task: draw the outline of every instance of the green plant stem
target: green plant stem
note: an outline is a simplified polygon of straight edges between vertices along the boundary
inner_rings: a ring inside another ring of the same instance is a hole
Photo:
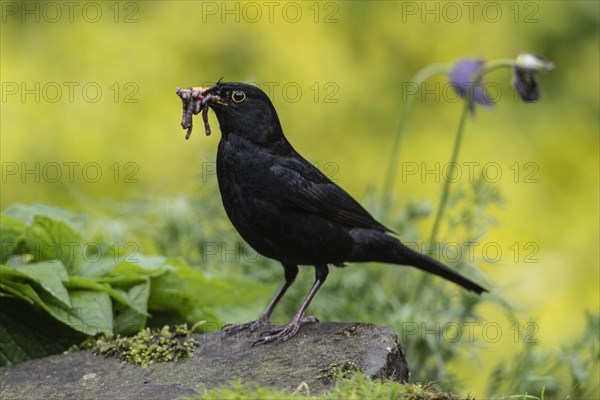
[[[458,127],[456,133],[455,139],[450,162],[448,165],[448,177],[454,176],[467,119],[470,113],[471,107],[474,97],[475,84],[479,83],[484,75],[494,70],[514,66],[514,60],[510,59],[501,59],[486,63],[477,74],[476,73],[471,81],[477,83],[470,86],[467,93]],[[450,194],[451,179],[445,179],[443,186],[440,201],[427,247],[427,252],[431,254],[435,253],[435,247],[439,230],[444,214]],[[413,293],[416,297],[419,294],[429,279],[429,274],[423,274]]]
[[[401,110],[397,125],[396,134],[392,147],[391,156],[386,175],[384,186],[384,194],[382,208],[382,219],[385,219],[389,210],[394,182],[397,171],[399,154],[401,139],[415,101],[416,95],[425,81],[436,74],[443,74],[448,73],[451,67],[444,64],[432,64],[422,69],[414,76],[412,82],[417,86],[417,91],[406,98],[406,102],[404,106]]]
[[[451,159],[448,165],[448,177],[453,177],[456,170],[456,165],[458,158],[462,141],[464,130],[468,116],[470,112],[470,102],[465,100],[455,139]],[[432,247],[434,247],[436,242],[441,221],[443,217],[449,196],[451,179],[445,179],[442,190],[440,201],[429,241],[429,245],[428,252],[433,253]]]
[[[464,105],[458,128],[456,134],[451,159],[449,165],[448,176],[454,176],[463,136],[464,130],[474,96],[474,90],[477,83],[479,83],[484,75],[496,69],[508,67],[512,67],[515,62],[511,59],[502,59],[486,63],[474,77],[472,81],[476,83],[475,85],[470,85]],[[449,197],[451,180],[446,178],[442,191],[439,205],[432,230],[429,241],[429,251],[431,252],[436,242],[439,229]]]

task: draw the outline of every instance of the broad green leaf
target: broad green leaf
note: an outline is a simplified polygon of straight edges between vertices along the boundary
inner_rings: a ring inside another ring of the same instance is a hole
[[[75,290],[84,289],[98,292],[102,292],[110,296],[114,300],[124,305],[133,309],[137,312],[146,316],[150,316],[146,311],[146,307],[138,307],[138,303],[131,302],[126,291],[116,288],[114,288],[108,284],[99,282],[96,278],[83,277],[75,276],[71,276],[66,283],[66,286],[71,290]],[[147,282],[148,278],[140,278],[141,283]]]
[[[137,264],[126,262],[119,263],[107,276],[99,277],[98,280],[115,286],[126,287],[130,287],[142,283],[144,279],[152,279],[162,275],[171,267],[163,265],[166,259],[162,258],[162,263],[157,265],[153,260],[151,268],[147,264],[144,266]]]
[[[143,284],[132,287],[127,293],[127,296],[131,304],[135,305],[137,309],[143,310],[147,309],[147,305],[150,291],[150,282],[148,281]]]
[[[0,293],[4,293],[3,297],[9,296],[23,300],[31,304],[35,304],[34,300],[29,297],[28,296],[29,291],[27,287],[31,288],[33,290],[29,285],[12,285],[9,283],[4,283],[0,282]]]
[[[36,261],[43,261],[56,259],[60,259],[71,274],[76,271],[82,266],[86,244],[80,234],[74,230],[66,223],[43,216],[33,216],[33,222],[27,229],[25,235],[27,247],[29,252],[33,253]]]
[[[100,333],[113,333],[112,316],[112,304],[109,295],[105,293],[87,290],[74,290],[70,292],[72,308],[68,308],[49,302],[45,302],[45,307],[50,313],[54,317],[76,331],[83,333],[89,336],[93,336]]]
[[[71,306],[68,292],[62,282],[68,280],[68,275],[66,269],[60,261],[55,261],[53,262],[43,262],[19,266],[16,270],[17,271],[25,275],[30,279],[38,284],[47,292],[67,307]]]
[[[0,290],[0,297],[11,298],[17,298],[17,296],[4,292]],[[2,289],[1,287],[1,283],[0,285],[0,289]]]
[[[81,268],[77,271],[77,275],[81,276],[90,277],[97,277],[104,276],[111,273],[120,262],[116,261],[111,257],[103,257],[98,260],[94,261],[90,260],[84,260]]]
[[[150,294],[148,309],[153,315],[159,312],[163,314],[171,314],[175,317],[179,316],[181,322],[192,324],[204,319],[217,320],[206,304],[214,296],[220,298],[224,297],[220,294],[224,287],[220,282],[207,279],[201,272],[190,267],[184,260],[176,258],[166,259],[165,267],[168,267],[167,272],[151,280]]]
[[[12,205],[2,212],[3,214],[17,220],[21,221],[27,225],[33,224],[35,216],[44,216],[66,224],[76,231],[81,231],[87,222],[87,215],[80,213],[75,213],[67,209],[46,204],[39,203],[28,205],[16,203]]]
[[[42,357],[62,352],[72,345],[80,343],[87,337],[71,329],[37,308],[20,300],[2,298],[0,302],[0,348],[0,366],[4,367],[16,364],[30,359]]]
[[[0,214],[0,263],[5,263],[11,255],[16,254],[23,248],[24,236],[26,227],[25,223],[21,221],[8,216],[4,214]]]
[[[135,305],[136,309],[129,307],[122,307],[121,310],[115,310],[115,315],[114,326],[115,334],[128,335],[134,334],[136,333],[145,327],[148,315],[147,313],[140,313],[135,309],[146,310],[150,291],[150,282],[147,282],[133,287],[126,293],[130,303]]]
[[[142,271],[151,274],[159,270],[164,266],[167,259],[161,256],[148,256],[141,254],[137,254],[133,255],[128,255],[127,260],[123,260],[113,271],[114,274],[122,273],[123,269],[127,270],[130,266],[134,265],[138,267]]]
[[[9,280],[13,280],[20,281],[28,279],[28,276],[26,275],[22,272],[14,268],[4,265],[0,265],[0,282],[3,282]]]
[[[73,306],[71,310],[67,310],[69,317],[73,317],[73,322],[71,325],[74,329],[89,335],[95,335],[99,333],[113,333],[113,319],[112,304],[109,295],[105,293],[86,290],[77,290],[70,292],[71,301]],[[75,325],[78,321],[81,325],[78,327]]]
[[[111,257],[104,257],[95,262],[84,262],[82,268],[76,272],[77,276],[94,278],[99,282],[108,283],[112,285],[124,286],[129,287],[143,283],[147,278],[157,276],[163,273],[165,268],[161,266],[164,262],[164,258],[160,257],[160,263],[153,261],[153,268],[143,267],[135,263],[116,261]]]
[[[106,293],[80,290],[75,290],[70,293],[71,307],[67,307],[55,301],[53,297],[44,293],[38,293],[28,284],[20,283],[12,281],[6,281],[1,285],[9,289],[12,293],[33,302],[35,306],[44,311],[60,322],[77,331],[87,335],[93,335],[103,332],[112,333],[112,304],[109,297]]]

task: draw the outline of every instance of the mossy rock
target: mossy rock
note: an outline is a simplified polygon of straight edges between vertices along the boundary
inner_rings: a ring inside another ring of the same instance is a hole
[[[396,334],[389,328],[359,323],[317,323],[303,326],[295,337],[283,342],[252,347],[256,334],[242,333],[225,337],[219,332],[191,336],[197,345],[191,357],[182,358],[175,362],[154,362],[146,367],[130,364],[117,357],[107,357],[85,350],[28,361],[13,367],[0,369],[3,399],[20,399],[24,397],[35,399],[95,399],[176,399],[201,393],[203,389],[216,388],[239,382],[292,391],[304,384],[313,395],[334,386],[336,374],[346,375],[353,370],[360,370],[370,377],[383,378],[404,382],[408,380],[408,367]]]

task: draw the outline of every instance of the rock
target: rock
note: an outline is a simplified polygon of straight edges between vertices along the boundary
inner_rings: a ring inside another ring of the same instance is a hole
[[[245,333],[224,337],[218,332],[193,336],[199,343],[193,357],[175,362],[156,363],[146,368],[122,363],[119,359],[95,355],[90,351],[80,351],[65,355],[61,354],[25,362],[9,368],[0,368],[0,396],[3,400],[12,399],[163,399],[167,398],[174,399],[197,394],[204,388],[215,388],[237,381],[293,391],[305,382],[312,394],[324,391],[333,383],[332,377],[336,370],[358,367],[372,377],[380,377],[406,382],[408,378],[408,369],[403,351],[398,342],[397,335],[390,328],[358,323],[317,323],[303,326],[296,336],[285,342],[251,347],[256,334]]]

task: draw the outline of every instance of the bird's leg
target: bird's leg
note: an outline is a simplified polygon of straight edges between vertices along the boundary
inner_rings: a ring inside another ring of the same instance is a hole
[[[297,265],[288,264],[284,264],[285,281],[265,310],[257,320],[242,324],[229,324],[224,327],[224,333],[228,334],[235,333],[245,330],[255,331],[258,328],[269,324],[269,319],[276,306],[294,281],[298,273],[298,269]]]
[[[319,321],[313,316],[304,317],[304,315],[307,308],[318,290],[325,281],[328,274],[328,265],[316,265],[316,280],[301,307],[292,320],[287,326],[266,331],[261,333],[262,337],[255,341],[252,346],[273,342],[285,341],[294,336],[297,332],[301,325]]]

